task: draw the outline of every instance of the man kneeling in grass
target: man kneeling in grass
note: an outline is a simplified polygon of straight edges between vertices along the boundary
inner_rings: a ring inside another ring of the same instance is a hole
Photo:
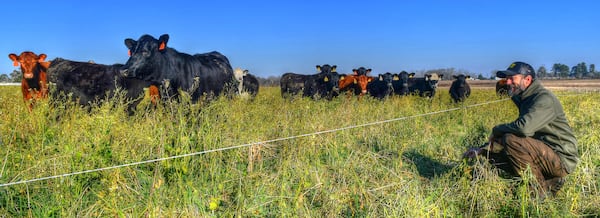
[[[521,62],[514,62],[504,71],[497,71],[498,77],[507,79],[507,83],[510,87],[509,94],[519,110],[519,117],[513,122],[497,125],[493,129],[487,145],[477,148],[472,148],[464,153],[464,157],[471,158],[481,155],[488,157],[491,164],[517,177],[529,166],[541,188],[539,192],[540,196],[554,195],[561,189],[567,175],[573,172],[579,160],[577,146],[577,141],[567,120],[561,104],[554,94],[542,86],[540,82],[535,79],[535,72],[529,64]]]

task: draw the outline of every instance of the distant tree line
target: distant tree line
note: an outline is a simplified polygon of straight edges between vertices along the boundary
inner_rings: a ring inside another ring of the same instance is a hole
[[[20,83],[22,79],[22,75],[20,69],[16,70],[12,70],[14,71],[8,75],[6,74],[0,74],[0,83]]]
[[[545,66],[541,66],[536,70],[537,78],[546,79],[600,79],[600,72],[596,71],[595,64],[591,64],[588,66],[584,61],[574,66],[570,67],[564,64],[559,63],[555,63],[549,71]],[[461,69],[449,68],[441,68],[439,69],[425,70],[414,72],[416,76],[422,76],[425,74],[433,74],[444,75],[444,80],[452,79],[452,76],[461,74],[470,76],[472,78],[481,80],[490,79],[495,79],[495,72],[488,78],[487,78],[481,74],[474,75],[476,74]],[[0,83],[19,83],[22,78],[20,69],[17,69],[8,75],[6,74],[0,74]],[[261,86],[279,86],[280,76],[270,76],[266,78],[257,77]],[[396,74],[400,72],[392,72]]]

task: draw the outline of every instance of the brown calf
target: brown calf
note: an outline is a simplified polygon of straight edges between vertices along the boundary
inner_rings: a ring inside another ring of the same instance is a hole
[[[34,101],[38,99],[42,99],[48,97],[48,87],[46,71],[50,64],[50,62],[46,62],[45,60],[47,56],[46,54],[40,54],[39,56],[34,53],[29,51],[25,51],[18,56],[15,54],[9,54],[9,58],[14,62],[14,66],[20,66],[23,74],[23,78],[21,84],[22,91],[25,102],[29,102],[29,112],[32,109]]]

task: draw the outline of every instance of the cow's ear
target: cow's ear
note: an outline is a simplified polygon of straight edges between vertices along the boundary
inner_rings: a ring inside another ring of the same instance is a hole
[[[466,79],[470,79],[471,77],[470,76],[466,76]]]
[[[50,67],[51,63],[52,62],[43,61],[45,62],[39,62],[40,66],[46,70]]]
[[[454,75],[452,76],[456,79],[458,79],[458,76]]]
[[[321,72],[321,66],[320,65],[316,65],[316,68],[318,72]]]
[[[128,56],[131,56],[131,51],[132,50],[128,49]]]
[[[166,48],[167,43],[169,39],[169,35],[168,34],[164,34],[160,36],[159,41],[159,51],[164,51]]]
[[[331,72],[336,72],[336,70],[337,66],[335,65],[333,65],[331,69]]]
[[[44,62],[47,57],[47,55],[42,53],[42,54],[39,55],[38,63],[39,62]]]
[[[357,69],[353,69],[352,71],[354,75],[358,75]]]
[[[415,75],[415,73],[410,73],[409,76],[409,78],[413,78]]]
[[[249,69],[248,71],[247,69],[243,71],[243,75],[245,76],[249,73]]]
[[[124,40],[124,43],[129,50],[131,50],[136,46],[137,42],[134,40],[130,38],[128,38]]]
[[[366,72],[367,74],[371,72],[373,70],[371,69],[367,69]]]
[[[328,76],[325,76],[324,78],[324,82],[328,82],[329,80]]]
[[[19,57],[15,54],[12,53],[8,55],[11,61],[12,60],[13,62],[13,66],[19,66],[18,58]]]
[[[381,75],[379,75],[379,80],[382,81],[383,81],[383,76]]]

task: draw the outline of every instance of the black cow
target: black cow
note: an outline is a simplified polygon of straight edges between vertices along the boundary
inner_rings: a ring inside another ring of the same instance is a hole
[[[305,97],[309,97],[316,99],[323,97],[329,100],[338,95],[339,89],[339,81],[340,75],[335,72],[336,65],[331,66],[326,64],[322,66],[317,65],[316,67],[319,73],[311,75],[306,75],[291,73],[286,73],[281,76],[280,83],[281,93],[284,98],[287,98],[301,93]]]
[[[367,88],[370,95],[381,100],[387,97],[393,95],[394,91],[393,83],[394,75],[388,72],[384,74],[379,74],[377,79],[373,80],[372,82],[368,83]]]
[[[392,83],[394,90],[394,94],[403,96],[409,94],[409,86],[408,82],[409,78],[410,78],[414,77],[415,73],[410,73],[410,74],[405,71],[402,71],[402,72],[398,74],[394,74],[393,82]]]
[[[422,97],[426,97],[431,98],[435,95],[439,79],[442,79],[443,75],[435,76],[431,74],[425,74],[423,78],[409,78],[408,82],[409,90],[410,93],[417,94]],[[434,78],[437,77],[437,79],[431,79]]]
[[[124,41],[128,49],[131,56],[121,70],[122,75],[126,77],[140,79],[155,85],[161,85],[161,97],[166,99],[178,96],[180,90],[188,93],[191,97],[192,102],[197,102],[202,96],[206,96],[208,100],[225,93],[229,95],[236,91],[236,84],[233,74],[233,70],[227,57],[216,51],[205,53],[192,55],[180,52],[167,46],[169,38],[169,34],[163,34],[157,39],[149,35],[143,35],[137,41],[129,38]]]
[[[55,89],[52,93],[54,99],[59,100],[65,98],[69,100],[77,101],[80,105],[89,106],[98,103],[107,97],[113,97],[117,88],[122,88],[126,90],[126,97],[130,100],[134,100],[129,106],[129,112],[131,112],[143,97],[144,89],[150,85],[150,83],[140,80],[132,78],[124,78],[120,76],[120,68],[124,65],[120,64],[108,65],[74,61],[58,58],[50,61],[50,66],[48,69],[49,81],[56,84]]]
[[[470,96],[471,91],[470,86],[467,82],[466,80],[471,78],[469,77],[471,76],[466,76],[462,74],[458,75],[454,75],[455,80],[453,81],[449,90],[449,92],[451,96],[455,103],[458,103],[463,101],[468,97]]]
[[[257,78],[252,74],[248,74],[244,76],[243,81],[243,88],[242,92],[244,92],[248,93],[253,97],[254,97],[258,94],[259,88],[259,82]]]

